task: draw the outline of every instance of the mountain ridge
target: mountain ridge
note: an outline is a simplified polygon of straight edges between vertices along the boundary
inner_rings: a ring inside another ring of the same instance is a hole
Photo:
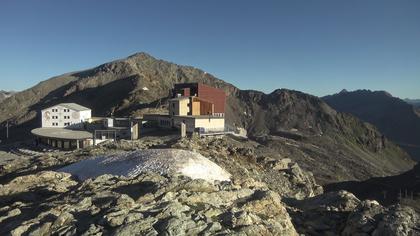
[[[337,112],[317,97],[300,92],[286,89],[278,89],[268,94],[252,90],[241,90],[229,83],[225,82],[202,70],[157,59],[146,53],[137,53],[125,58],[102,64],[91,69],[69,73],[51,78],[17,94],[0,103],[0,124],[9,119],[13,125],[11,136],[17,138],[26,137],[30,129],[38,126],[37,113],[40,109],[62,102],[75,102],[91,108],[94,116],[114,115],[119,116],[131,115],[138,116],[150,111],[165,110],[171,89],[175,83],[198,82],[222,89],[227,93],[226,116],[227,124],[245,128],[251,138],[258,139],[263,144],[275,146],[281,154],[299,160],[304,168],[311,169],[315,166],[320,167],[314,172],[320,182],[367,179],[371,177],[400,173],[409,169],[414,164],[403,151],[387,140],[372,126],[364,123],[351,116]],[[336,166],[330,167],[331,162]],[[142,90],[145,86],[149,90]],[[339,149],[343,153],[336,153]]]
[[[17,92],[14,91],[10,91],[0,90],[0,102],[12,96]]]
[[[392,140],[397,143],[413,156],[413,158],[420,160],[420,119],[415,108],[401,99],[393,96],[386,92],[382,91],[358,90],[350,92],[344,93],[339,93],[332,95],[323,97],[322,99],[327,102],[330,106],[339,111],[348,113],[356,116],[365,121],[373,124],[379,128],[379,130]]]

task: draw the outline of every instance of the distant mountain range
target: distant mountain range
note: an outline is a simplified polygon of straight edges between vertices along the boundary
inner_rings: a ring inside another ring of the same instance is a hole
[[[91,69],[66,74],[48,79],[31,88],[16,94],[0,103],[0,123],[10,120],[13,125],[10,134],[12,140],[19,141],[28,137],[30,129],[39,126],[38,110],[62,102],[75,102],[91,108],[95,116],[113,115],[120,116],[130,115],[139,117],[146,112],[165,111],[173,84],[187,82],[198,82],[224,89],[228,96],[226,107],[226,123],[232,126],[243,127],[248,131],[249,137],[260,143],[262,154],[265,147],[274,148],[279,155],[293,159],[306,169],[312,171],[320,184],[350,180],[363,180],[377,176],[396,175],[413,167],[414,163],[405,152],[388,140],[372,125],[366,123],[351,115],[338,112],[317,97],[300,92],[280,88],[269,94],[252,90],[242,90],[199,69],[189,66],[184,66],[157,59],[145,53],[137,53],[126,58],[106,63]],[[0,129],[0,138],[4,138],[4,130]]]
[[[420,99],[404,99],[404,101],[416,107],[420,107]]]
[[[389,138],[405,149],[415,160],[420,160],[420,117],[418,111],[412,104],[417,104],[415,100],[410,100],[410,104],[403,100],[392,96],[389,92],[381,91],[359,90],[349,92],[344,90],[339,93],[321,98],[337,111],[349,113],[361,119],[374,125]]]
[[[12,91],[8,91],[0,90],[0,102],[7,98],[11,96],[15,93],[17,92]]]

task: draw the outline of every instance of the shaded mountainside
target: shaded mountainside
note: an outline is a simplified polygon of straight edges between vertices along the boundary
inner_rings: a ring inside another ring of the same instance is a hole
[[[411,105],[398,98],[392,96],[388,93],[383,91],[358,90],[351,92],[340,92],[340,93],[324,97],[323,98],[329,105],[338,111],[352,114],[365,121],[373,124],[384,134],[390,139],[398,144],[406,150],[415,160],[420,160],[420,118],[416,112],[415,108]]]
[[[342,181],[346,179],[361,180],[366,179],[370,176],[385,176],[391,173],[396,174],[401,170],[410,168],[413,163],[405,152],[389,141],[373,126],[360,120],[353,116],[337,112],[330,107],[324,102],[318,98],[301,92],[282,89],[268,94],[256,91],[246,91],[238,90],[236,94],[228,98],[228,107],[235,108],[235,117],[230,117],[230,121],[247,128],[251,137],[263,145],[275,149],[281,155],[294,159],[305,169],[314,172],[319,183]]]
[[[368,180],[360,182],[355,181],[351,181],[331,184],[326,186],[325,187],[327,191],[345,190],[350,191],[356,195],[359,199],[377,199],[381,204],[388,205],[393,204],[401,199],[405,203],[411,205],[420,211],[420,164],[418,164],[412,169],[402,174],[394,176],[372,178]]]
[[[42,82],[32,88],[16,94],[0,103],[0,123],[10,118],[14,125],[11,129],[12,140],[20,140],[27,135],[30,129],[40,125],[36,113],[41,109],[62,102],[74,102],[92,108],[94,116],[114,114],[115,115],[140,115],[147,111],[164,110],[172,87],[175,83],[190,82],[199,82],[224,89],[228,95],[226,111],[227,124],[243,127],[248,130],[249,136],[258,141],[260,145],[272,147],[281,155],[297,161],[305,169],[312,170],[320,184],[348,180],[362,180],[377,176],[383,176],[400,173],[411,168],[414,164],[403,151],[390,142],[372,126],[364,123],[352,116],[337,112],[317,97],[295,91],[282,89],[266,94],[257,91],[241,90],[201,70],[188,66],[182,66],[156,59],[146,53],[137,53],[127,58],[104,64],[92,69],[58,76]],[[1,136],[6,132],[0,130]]]

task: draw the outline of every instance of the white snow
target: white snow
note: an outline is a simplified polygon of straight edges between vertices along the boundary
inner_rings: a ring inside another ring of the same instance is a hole
[[[129,177],[133,177],[147,171],[154,172],[161,174],[179,174],[187,176],[193,179],[203,179],[212,182],[216,180],[221,181],[230,181],[230,174],[222,168],[199,153],[184,150],[174,149],[149,149],[145,150],[140,150],[119,154],[96,157],[78,162],[60,169],[60,171],[69,173],[81,180],[92,178],[105,174],[109,174]]]
[[[147,91],[150,90],[146,87],[143,87],[142,89],[143,91]]]

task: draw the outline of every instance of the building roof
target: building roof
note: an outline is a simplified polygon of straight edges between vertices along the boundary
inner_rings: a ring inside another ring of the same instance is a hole
[[[47,138],[63,139],[70,140],[82,140],[86,139],[93,138],[93,137],[92,133],[86,131],[74,130],[67,129],[63,128],[36,128],[31,131],[32,134],[36,136]]]
[[[75,103],[59,103],[61,104],[57,104],[53,106],[50,107],[60,106],[73,110],[78,111],[82,111],[91,110],[91,109]],[[47,107],[46,109],[48,109]]]
[[[189,99],[189,97],[187,96],[183,96],[179,97],[171,98],[170,101],[185,100]]]
[[[195,119],[224,119],[226,118],[221,116],[205,115],[185,115],[181,116],[179,115],[171,116],[168,114],[144,114],[144,119],[158,117],[171,118],[173,117],[178,118]]]
[[[66,107],[66,108],[78,111],[92,110],[91,109],[75,103],[61,103],[57,105],[61,106]]]
[[[225,117],[221,116],[205,115],[176,115],[172,117],[176,117],[181,118],[194,119],[225,119]]]

